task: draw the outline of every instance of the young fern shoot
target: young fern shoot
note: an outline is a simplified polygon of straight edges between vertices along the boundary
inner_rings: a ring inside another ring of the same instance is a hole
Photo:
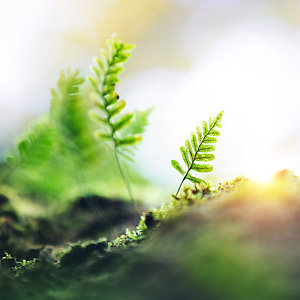
[[[119,155],[123,156],[130,159],[132,152],[128,147],[132,146],[138,143],[142,140],[142,136],[139,134],[127,134],[126,130],[135,117],[134,113],[120,113],[125,108],[126,104],[125,100],[120,100],[118,95],[115,91],[115,87],[119,80],[120,75],[123,71],[124,65],[130,57],[135,45],[122,43],[115,35],[107,41],[108,49],[101,49],[102,57],[100,58],[96,58],[96,63],[92,68],[95,74],[95,76],[89,78],[96,98],[95,99],[94,104],[98,111],[92,111],[91,116],[100,124],[101,128],[96,134],[98,138],[111,142],[113,147],[116,160],[123,180],[127,188],[131,201],[133,201],[133,196],[130,184],[125,174],[120,162]]]
[[[175,196],[177,197],[183,183],[187,179],[194,183],[206,183],[204,180],[193,176],[189,173],[192,171],[203,173],[211,172],[213,170],[213,166],[208,164],[198,164],[195,162],[204,162],[213,161],[215,157],[212,153],[216,148],[211,144],[217,143],[217,138],[215,138],[221,134],[217,129],[222,127],[221,122],[223,111],[217,115],[214,119],[210,118],[209,123],[202,122],[202,132],[199,126],[196,129],[196,134],[192,132],[190,141],[187,139],[185,143],[185,147],[180,147],[181,154],[184,161],[187,167],[187,171],[184,171],[180,164],[176,160],[172,160],[171,163],[172,165],[183,177]]]

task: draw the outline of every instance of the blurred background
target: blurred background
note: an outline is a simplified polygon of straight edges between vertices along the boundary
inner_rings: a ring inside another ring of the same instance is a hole
[[[300,0],[100,0],[46,0],[8,1],[2,0],[0,14],[1,45],[0,50],[0,83],[1,87],[0,104],[0,142],[2,159],[20,133],[34,120],[48,111],[50,95],[49,90],[56,85],[60,69],[70,66],[74,68],[79,67],[84,75],[88,74],[93,57],[99,54],[99,49],[105,45],[105,41],[115,31],[123,41],[137,44],[137,48],[124,73],[118,91],[132,109],[154,108],[144,140],[138,151],[136,162],[144,175],[154,183],[168,186],[168,193],[174,192],[181,178],[169,163],[171,159],[181,160],[179,148],[198,124],[225,109],[222,132],[217,146],[213,174],[206,177],[219,181],[232,178],[241,174],[257,180],[267,180],[274,172],[283,168],[290,168],[300,174],[300,101]]]

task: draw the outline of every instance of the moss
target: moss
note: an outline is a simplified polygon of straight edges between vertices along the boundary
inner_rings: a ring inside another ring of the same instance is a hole
[[[17,265],[17,260],[10,255],[6,253],[4,257],[1,258],[1,269],[7,270],[11,270],[15,268]]]
[[[170,203],[144,213],[141,217],[137,227],[132,230],[128,229],[111,242],[101,239],[73,243],[68,246],[29,250],[27,255],[33,254],[31,260],[19,259],[7,254],[3,259],[2,276],[6,283],[5,291],[0,287],[11,299],[115,299],[199,299],[297,299],[300,293],[297,283],[297,275],[300,269],[298,258],[300,247],[298,236],[300,209],[300,199],[297,192],[299,181],[293,179],[288,185],[285,179],[276,179],[276,190],[282,183],[291,190],[278,194],[268,186],[254,188],[253,183],[240,179],[223,184],[219,187],[205,186],[193,186],[185,188],[178,198],[172,198]]]

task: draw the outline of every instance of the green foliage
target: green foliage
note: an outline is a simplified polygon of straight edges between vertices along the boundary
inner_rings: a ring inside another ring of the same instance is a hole
[[[97,133],[98,137],[112,142],[114,147],[123,149],[127,146],[133,146],[141,141],[141,135],[136,132],[142,132],[145,125],[148,114],[146,111],[143,116],[140,112],[135,118],[136,122],[131,127],[131,131],[128,127],[135,115],[134,113],[121,113],[126,105],[125,100],[120,100],[119,95],[116,93],[115,88],[120,79],[120,75],[124,69],[124,65],[127,61],[135,47],[133,44],[124,44],[115,35],[107,42],[108,46],[108,50],[102,49],[102,58],[96,58],[96,64],[92,68],[95,74],[95,76],[89,78],[93,89],[96,95],[94,103],[97,109],[90,114],[99,124],[101,128]]]
[[[53,148],[55,139],[55,133],[53,129],[50,124],[49,118],[46,116],[35,123],[18,143],[16,148],[7,155],[7,160],[9,164],[13,167],[20,166],[26,167],[30,167],[37,166],[43,164],[48,161],[51,156],[51,152]]]
[[[96,75],[89,79],[92,83],[92,93],[95,98],[92,115],[97,121],[97,128],[88,113],[91,109],[90,93],[91,87],[84,84],[85,80],[76,69],[73,73],[70,69],[61,72],[56,88],[51,90],[51,100],[49,113],[31,127],[28,132],[19,141],[14,149],[8,154],[7,159],[10,169],[4,180],[27,194],[39,196],[43,199],[50,198],[62,199],[66,197],[66,190],[71,196],[104,189],[103,194],[108,193],[112,186],[119,186],[119,180],[116,174],[119,167],[127,186],[129,185],[126,175],[121,168],[118,154],[132,161],[134,146],[142,140],[141,135],[148,124],[148,118],[150,110],[123,113],[126,104],[125,100],[120,100],[114,89],[124,65],[134,47],[133,45],[125,44],[114,37],[108,43],[108,50],[102,50],[102,59],[97,59],[97,66],[92,67]],[[129,169],[130,174],[134,180],[140,180],[142,176],[135,170]],[[95,137],[95,128],[99,129],[96,135],[100,138],[101,144]],[[108,146],[107,140],[113,143],[114,151]],[[118,165],[112,163],[117,158]]]
[[[51,101],[50,112],[50,117],[53,125],[57,128],[63,139],[67,145],[73,148],[80,147],[82,142],[81,139],[83,134],[82,129],[83,125],[81,121],[81,118],[83,115],[80,105],[79,93],[80,87],[84,82],[83,78],[79,77],[79,71],[77,70],[73,73],[68,69],[67,72],[61,71],[60,77],[57,85],[57,89],[52,89],[51,92],[52,97]]]
[[[209,164],[197,163],[198,162],[208,162],[214,160],[215,156],[211,152],[215,151],[215,146],[211,145],[217,142],[216,136],[220,136],[220,132],[216,129],[221,127],[221,122],[223,111],[222,111],[213,119],[210,118],[209,123],[203,122],[202,125],[202,132],[199,125],[196,130],[196,134],[192,131],[191,140],[187,139],[185,143],[185,147],[180,147],[182,158],[187,168],[187,172],[181,167],[180,163],[175,160],[170,161],[172,165],[183,177],[175,196],[177,196],[184,181],[187,179],[194,183],[202,183],[207,184],[204,180],[197,177],[191,175],[190,172],[193,171],[201,173],[205,173],[213,171],[213,166]]]
[[[82,168],[84,164],[95,161],[95,155],[97,154],[97,150],[92,132],[93,128],[87,113],[89,107],[87,101],[80,96],[80,89],[85,80],[81,77],[79,77],[79,69],[72,73],[69,69],[65,72],[62,71],[57,85],[57,89],[52,89],[51,92],[52,96],[50,110],[50,118],[53,126],[56,130],[60,138],[57,145],[61,153],[65,153],[71,156],[75,163],[79,165],[78,167]]]
[[[88,109],[88,103],[80,94],[84,79],[79,76],[79,71],[72,72],[68,70],[65,72],[62,71],[56,89],[51,90],[52,96],[50,110],[49,114],[44,117],[30,128],[29,132],[23,137],[12,152],[8,155],[7,160],[12,168],[12,172],[10,182],[27,193],[37,195],[41,195],[45,198],[50,197],[60,198],[66,191],[66,185],[70,188],[77,186],[82,192],[82,185],[84,185],[84,173],[94,164],[98,161],[99,149],[94,137],[92,123],[87,113]]]
[[[107,49],[100,50],[102,54],[101,58],[96,58],[96,63],[92,68],[95,75],[90,77],[89,79],[94,92],[92,96],[95,108],[91,113],[91,117],[99,124],[100,129],[96,132],[96,136],[103,141],[108,141],[112,144],[121,175],[127,187],[131,200],[133,200],[130,184],[121,166],[118,156],[118,153],[127,159],[132,160],[133,153],[131,147],[141,142],[142,138],[141,133],[144,131],[150,111],[130,113],[131,112],[124,113],[123,111],[126,106],[125,100],[121,100],[115,90],[116,85],[120,79],[120,75],[124,69],[124,65],[130,57],[135,45],[131,44],[126,44],[120,41],[115,34],[113,37],[107,41]]]

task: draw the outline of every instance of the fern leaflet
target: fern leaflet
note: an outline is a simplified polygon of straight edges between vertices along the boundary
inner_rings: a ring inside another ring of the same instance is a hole
[[[222,127],[221,122],[223,111],[222,111],[213,119],[210,118],[209,123],[203,122],[202,125],[202,132],[199,125],[196,130],[196,134],[192,131],[191,140],[187,139],[185,143],[185,147],[180,147],[180,150],[183,160],[187,167],[187,171],[184,171],[180,164],[176,160],[172,160],[171,163],[172,165],[183,177],[175,196],[177,197],[178,194],[184,181],[187,179],[194,183],[206,183],[203,179],[193,176],[189,173],[192,171],[203,173],[211,172],[213,170],[213,166],[208,164],[199,164],[196,162],[206,162],[213,161],[215,157],[212,153],[216,148],[211,144],[217,143],[217,138],[215,138],[221,134],[217,129]]]

